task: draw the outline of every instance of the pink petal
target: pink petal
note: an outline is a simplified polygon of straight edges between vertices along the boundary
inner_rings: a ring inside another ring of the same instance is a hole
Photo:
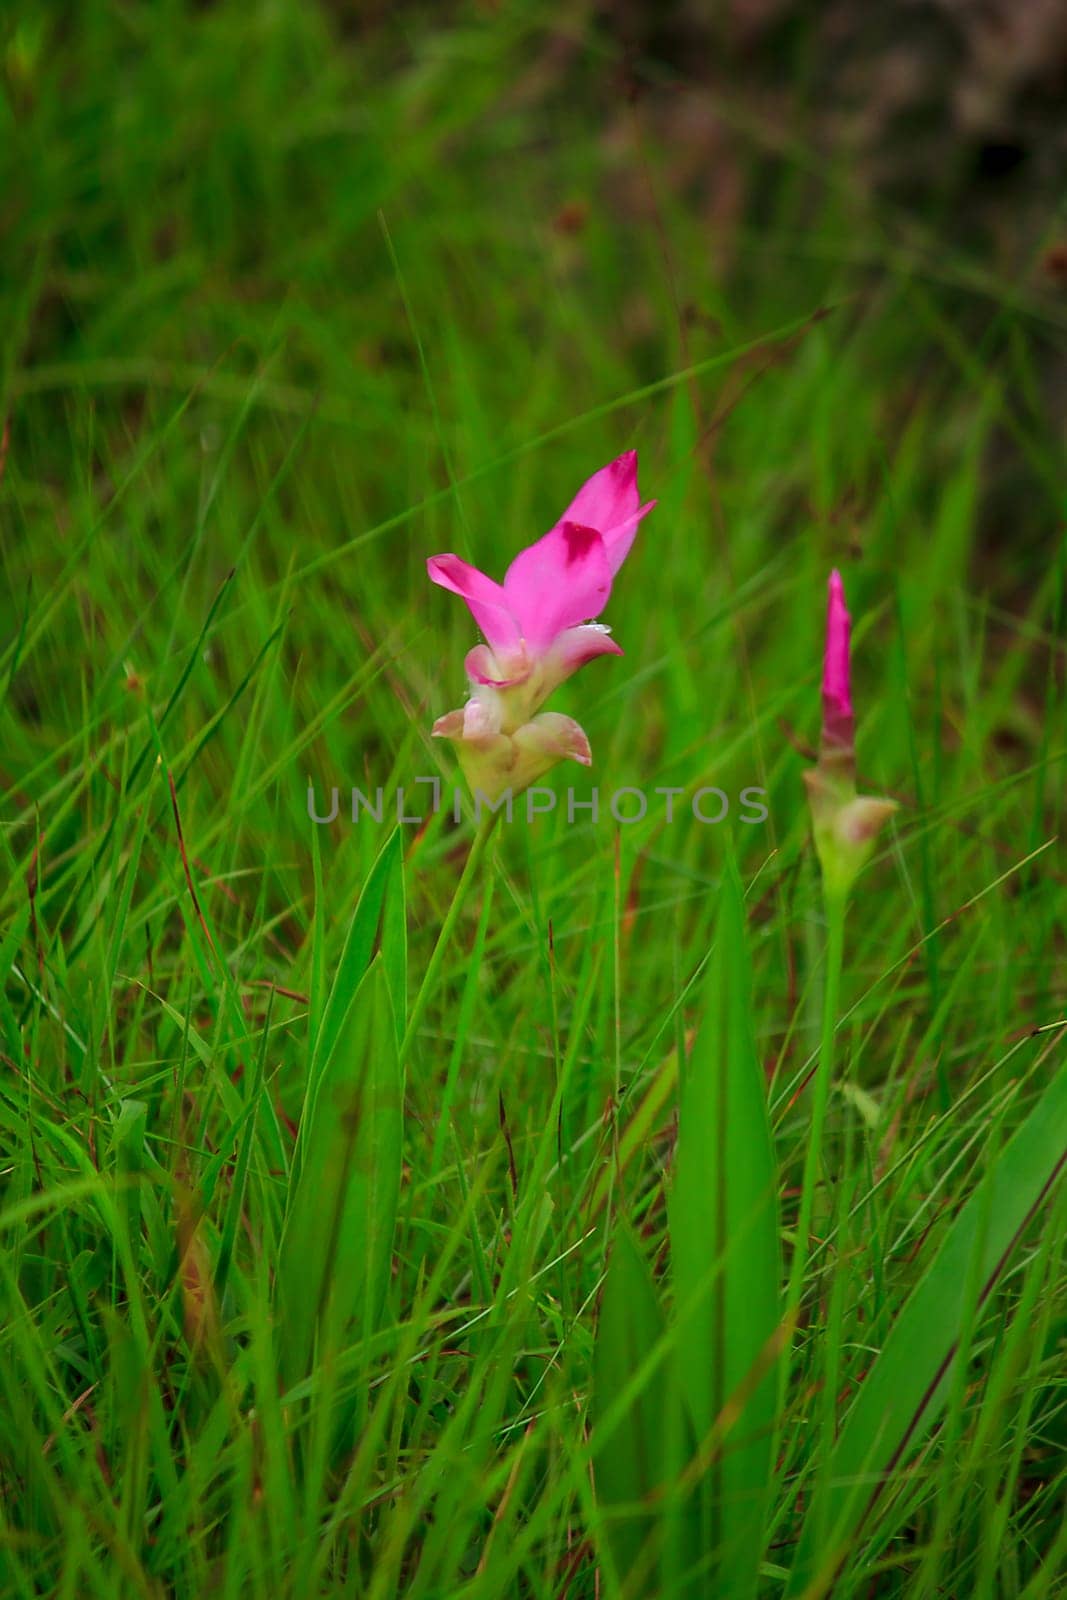
[[[825,742],[851,749],[854,742],[852,705],[850,691],[850,618],[846,606],[842,581],[837,569],[830,573],[826,641],[822,689],[823,737]]]
[[[586,481],[560,519],[579,522],[596,528],[603,533],[633,516],[640,506],[637,485],[637,451],[629,450],[602,468]]]
[[[445,738],[455,742],[469,742],[475,744],[482,744],[493,741],[501,737],[499,712],[495,704],[474,696],[470,697],[463,708],[448,713],[437,719],[431,730],[431,736]]]
[[[505,663],[499,661],[487,645],[481,644],[470,649],[465,659],[465,669],[468,679],[481,685],[498,689],[505,689],[524,683],[529,676],[531,668],[524,652],[514,654],[512,660]]]
[[[435,738],[443,738],[455,741],[463,738],[464,728],[464,709],[457,709],[443,715],[435,720],[431,730],[431,736]]]
[[[466,602],[477,625],[494,651],[506,652],[517,650],[521,633],[510,610],[504,588],[493,580],[455,555],[448,553],[427,559],[427,570],[432,581],[449,591],[460,595]]]
[[[538,776],[561,759],[572,759],[586,766],[591,765],[591,752],[586,733],[574,719],[559,713],[546,712],[539,715],[520,728],[513,737],[513,742],[519,751],[522,765],[528,769],[538,767]],[[527,777],[526,784],[534,780]]]
[[[639,522],[657,504],[654,500],[640,505],[637,483],[637,452],[631,449],[601,469],[584,484],[560,520],[575,522],[594,528],[602,534],[613,577],[617,573],[633,542]]]
[[[657,504],[657,500],[651,500],[640,506],[635,514],[603,535],[613,576],[618,572],[633,544],[639,523]]]
[[[533,654],[543,654],[561,631],[596,617],[606,602],[611,588],[612,574],[602,536],[594,528],[564,520],[514,559],[504,579],[504,592],[508,603]]]
[[[542,663],[542,685],[545,696],[590,661],[603,654],[623,655],[623,651],[613,638],[607,628],[597,624],[581,626],[567,629],[557,636]]]
[[[495,697],[488,699],[471,695],[463,709],[463,737],[465,741],[478,742],[497,739],[501,733],[499,705]]]

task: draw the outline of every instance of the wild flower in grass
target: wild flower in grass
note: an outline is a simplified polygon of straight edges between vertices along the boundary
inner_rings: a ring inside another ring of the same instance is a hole
[[[857,795],[855,777],[854,715],[850,685],[850,622],[840,573],[835,569],[830,576],[822,693],[822,728],[817,766],[804,772],[812,814],[814,836],[827,894],[843,899],[869,856],[877,835],[889,815],[897,808],[895,801]]]
[[[606,627],[594,621],[606,605],[613,580],[633,543],[639,523],[656,502],[640,503],[637,485],[637,454],[631,450],[607,465],[586,482],[553,529],[514,558],[501,585],[452,553],[428,559],[431,580],[463,598],[486,640],[469,651],[465,663],[471,695],[464,707],[439,718],[431,732],[457,743],[460,762],[471,787],[494,799],[507,789],[518,794],[565,757],[590,765],[589,741],[576,721],[556,713],[535,714],[553,690],[582,666],[601,654],[623,654]]]

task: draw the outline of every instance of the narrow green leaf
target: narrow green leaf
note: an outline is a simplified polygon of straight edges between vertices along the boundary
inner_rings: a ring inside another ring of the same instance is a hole
[[[654,1282],[632,1233],[623,1225],[617,1234],[602,1296],[595,1346],[592,1403],[594,1468],[597,1502],[604,1515],[603,1534],[619,1586],[625,1596],[671,1595],[673,1599],[696,1592],[684,1585],[700,1554],[693,1496],[681,1500],[678,1478],[693,1456],[694,1442],[686,1422],[671,1349],[664,1348],[668,1332]]]
[[[829,1466],[825,1495],[812,1503],[804,1523],[786,1594],[812,1600],[828,1592],[849,1548],[888,1481],[927,1434],[946,1399],[953,1362],[969,1312],[969,1286],[977,1275],[981,1302],[987,1298],[1027,1223],[1047,1198],[1067,1162],[1067,1069],[1061,1069],[1029,1116],[1000,1153],[981,1188],[972,1194],[952,1225],[930,1267],[911,1294],[892,1327],[849,1412]]]
[[[401,836],[398,828],[386,846],[387,876],[382,923],[381,945],[385,975],[389,988],[396,1022],[398,1048],[405,1031],[408,1007],[407,986],[407,927],[403,853]]]
[[[380,956],[368,972],[345,1016],[324,1069],[305,1135],[303,1164],[293,1179],[276,1280],[280,1357],[286,1380],[291,1384],[308,1374],[316,1344],[334,1343],[350,1323],[357,1323],[356,1336],[370,1335],[378,1324],[389,1279],[401,1173],[402,1141],[402,1091],[395,1022]]]
[[[122,1099],[111,1130],[112,1147],[116,1172],[120,1181],[119,1198],[130,1240],[135,1241],[140,1224],[140,1195],[137,1181],[145,1169],[144,1150],[147,1121],[147,1107],[145,1103],[132,1099]]]
[[[294,1155],[294,1181],[298,1176],[305,1152],[303,1130],[310,1122],[323,1075],[356,994],[366,974],[374,948],[387,889],[402,869],[397,864],[401,854],[401,841],[398,828],[389,837],[373,864],[359,896],[317,1032],[311,1040],[308,1075],[303,1111],[300,1120],[301,1130]]]
[[[22,1049],[17,1019],[4,994],[6,982],[29,926],[30,912],[28,904],[23,904],[12,917],[0,942],[0,1025],[6,1038],[7,1048],[12,1058],[17,1060]]]
[[[113,984],[118,966],[132,898],[138,875],[145,836],[154,797],[152,775],[150,774],[139,812],[128,860],[121,880],[115,916],[112,925],[107,962],[107,976],[109,984]]]
[[[782,1315],[777,1181],[763,1073],[755,1045],[742,891],[732,864],[723,883],[714,945],[706,977],[704,1017],[692,1051],[681,1097],[677,1154],[669,1214],[676,1306],[679,1375],[701,1450],[709,1464],[703,1481],[704,1531],[710,1563],[706,1594],[745,1600],[755,1594],[763,1541],[765,1505],[773,1468],[772,1443],[776,1403],[776,1370]]]

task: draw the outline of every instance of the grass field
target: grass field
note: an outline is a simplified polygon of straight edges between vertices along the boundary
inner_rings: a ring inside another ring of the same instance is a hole
[[[64,10],[17,3],[0,23],[2,397],[0,720],[0,1596],[591,1600],[922,1597],[1054,1600],[1067,1571],[1067,1396],[1064,758],[1067,741],[1061,375],[1067,312],[1036,266],[1062,225],[1054,213],[1012,266],[940,210],[906,212],[801,135],[766,126],[743,85],[713,106],[729,136],[729,217],[657,116],[663,96],[708,109],[703,90],[630,53],[595,9],[528,3],[376,12],[302,4],[83,3]],[[499,578],[601,465],[633,447],[655,499],[604,613],[626,655],[591,662],[552,698],[588,732],[593,767],[563,764],[541,781],[558,803],[477,836],[451,747],[429,728],[462,700],[474,625],[460,601],[427,581],[426,557],[451,550]],[[817,747],[826,576],[840,567],[851,606],[860,788],[900,802],[840,921],[823,896],[803,778]],[[624,787],[651,797],[638,820],[617,822],[608,803]],[[730,804],[721,823],[698,821],[692,796],[715,787]],[[743,821],[742,789],[765,791],[766,819]],[[383,810],[350,818],[353,787]]]

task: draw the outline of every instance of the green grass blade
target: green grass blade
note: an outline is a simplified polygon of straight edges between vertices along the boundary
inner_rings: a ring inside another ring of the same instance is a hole
[[[601,1528],[619,1592],[632,1597],[660,1594],[676,1597],[696,1592],[684,1586],[686,1569],[692,1569],[699,1553],[693,1503],[679,1502],[677,1480],[692,1456],[694,1443],[684,1415],[666,1321],[650,1271],[629,1228],[622,1225],[617,1234],[602,1296],[593,1364],[594,1465],[597,1501],[603,1517]]]
[[[761,1552],[766,1499],[773,1468],[772,1445],[775,1412],[777,1345],[782,1319],[777,1183],[763,1073],[756,1049],[752,1019],[749,964],[740,880],[731,864],[722,886],[714,948],[707,968],[704,1019],[693,1048],[681,1099],[676,1167],[669,1214],[678,1326],[678,1369],[699,1442],[710,1458],[703,1484],[704,1534],[713,1563],[710,1594],[744,1600],[755,1594]]]
[[[324,1007],[321,1024],[310,1046],[310,1060],[301,1127],[310,1122],[323,1076],[358,990],[367,972],[378,932],[387,885],[400,874],[401,846],[399,830],[393,831],[375,860],[360,893],[333,981]],[[303,1162],[305,1141],[301,1130],[294,1157],[294,1181]]]
[[[275,1283],[280,1359],[286,1382],[293,1383],[308,1373],[316,1341],[333,1344],[349,1323],[356,1322],[356,1337],[369,1335],[378,1323],[388,1283],[400,1184],[402,1144],[402,1097],[395,1022],[380,957],[368,973],[344,1019],[326,1063],[306,1134],[304,1160],[293,1183]]]
[[[830,1465],[825,1503],[815,1501],[807,1514],[785,1595],[812,1599],[828,1592],[848,1550],[886,1486],[931,1427],[946,1398],[969,1307],[968,1286],[978,1274],[980,1305],[988,1296],[1024,1229],[1053,1187],[1067,1162],[1067,1069],[1061,1069],[1025,1121],[1000,1153],[983,1187],[975,1191],[959,1213],[930,1267],[901,1310],[847,1417]]]
[[[407,922],[403,851],[399,828],[389,840],[384,851],[387,875],[382,923],[381,946],[384,971],[390,994],[396,1023],[398,1048],[405,1031],[408,1006],[407,987]]]

